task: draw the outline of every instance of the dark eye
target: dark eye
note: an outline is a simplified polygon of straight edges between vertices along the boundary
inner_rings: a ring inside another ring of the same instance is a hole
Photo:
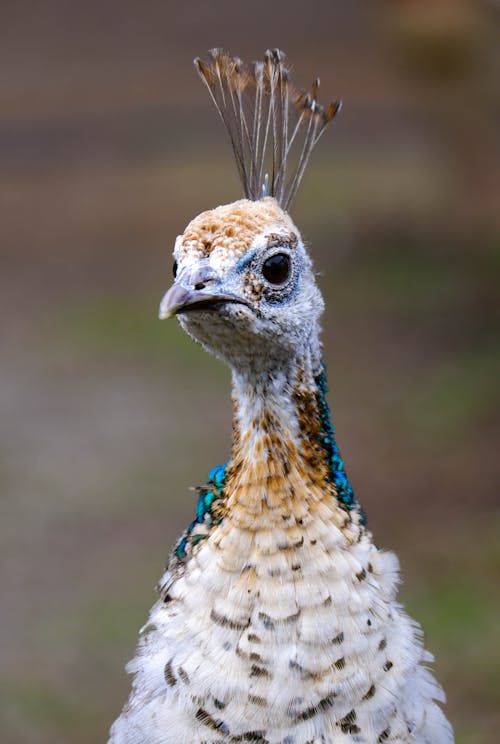
[[[289,278],[291,262],[290,258],[287,254],[279,253],[270,257],[263,263],[262,270],[263,275],[269,283],[278,285],[284,283]]]
[[[178,265],[177,261],[174,261],[172,269],[173,273],[173,277],[175,278],[177,274],[178,266]]]

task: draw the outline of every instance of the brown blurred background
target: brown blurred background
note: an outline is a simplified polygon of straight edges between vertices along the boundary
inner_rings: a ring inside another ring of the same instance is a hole
[[[175,237],[197,212],[240,196],[227,137],[192,66],[192,57],[220,45],[247,59],[259,58],[268,46],[281,46],[295,66],[297,82],[306,87],[319,73],[325,97],[343,97],[344,111],[318,145],[292,213],[311,246],[327,301],[324,334],[338,437],[357,493],[379,545],[397,550],[403,566],[402,598],[425,629],[460,744],[491,744],[498,741],[499,645],[495,632],[499,616],[499,342],[500,196],[498,132],[500,6],[495,2],[288,0],[248,2],[14,1],[3,0],[0,10],[0,322],[1,652],[0,707],[2,744],[80,744],[105,741],[107,728],[123,703],[130,684],[123,670],[154,597],[153,587],[176,535],[192,518],[196,496],[187,487],[204,481],[208,469],[226,459],[230,441],[229,374],[181,333],[176,324],[156,321],[158,300],[171,281],[171,251]]]

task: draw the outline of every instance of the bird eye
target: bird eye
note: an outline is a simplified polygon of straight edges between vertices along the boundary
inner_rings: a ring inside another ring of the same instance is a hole
[[[176,277],[178,268],[178,264],[176,260],[175,260],[173,264],[172,270],[173,272],[173,276],[175,280]]]
[[[263,275],[268,282],[277,285],[282,284],[289,278],[291,263],[290,258],[287,254],[279,253],[269,257],[263,264],[262,269]]]

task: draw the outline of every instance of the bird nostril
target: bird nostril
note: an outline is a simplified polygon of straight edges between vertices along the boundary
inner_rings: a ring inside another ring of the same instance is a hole
[[[202,290],[215,283],[217,278],[215,273],[211,267],[207,266],[203,266],[195,270],[189,279],[194,290]]]

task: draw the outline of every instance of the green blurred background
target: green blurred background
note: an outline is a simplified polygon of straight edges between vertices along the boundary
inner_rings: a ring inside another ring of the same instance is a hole
[[[209,468],[227,458],[230,441],[229,374],[184,336],[175,322],[157,322],[157,304],[170,282],[173,239],[198,212],[240,196],[227,137],[192,66],[192,57],[217,44],[247,59],[259,58],[268,46],[281,46],[295,65],[297,82],[305,87],[319,73],[325,97],[342,97],[345,109],[318,145],[292,213],[311,247],[327,302],[324,336],[338,436],[357,495],[366,510],[378,545],[397,550],[403,566],[402,600],[423,626],[449,699],[448,711],[461,744],[492,744],[498,740],[500,511],[498,283],[500,271],[499,150],[498,145],[500,8],[496,2],[384,1],[168,2],[2,1],[0,12],[0,305],[1,668],[0,672],[1,744],[79,744],[103,741],[130,688],[123,666],[134,650],[139,626],[145,621],[170,545],[192,516],[196,496],[187,486],[203,482]]]

